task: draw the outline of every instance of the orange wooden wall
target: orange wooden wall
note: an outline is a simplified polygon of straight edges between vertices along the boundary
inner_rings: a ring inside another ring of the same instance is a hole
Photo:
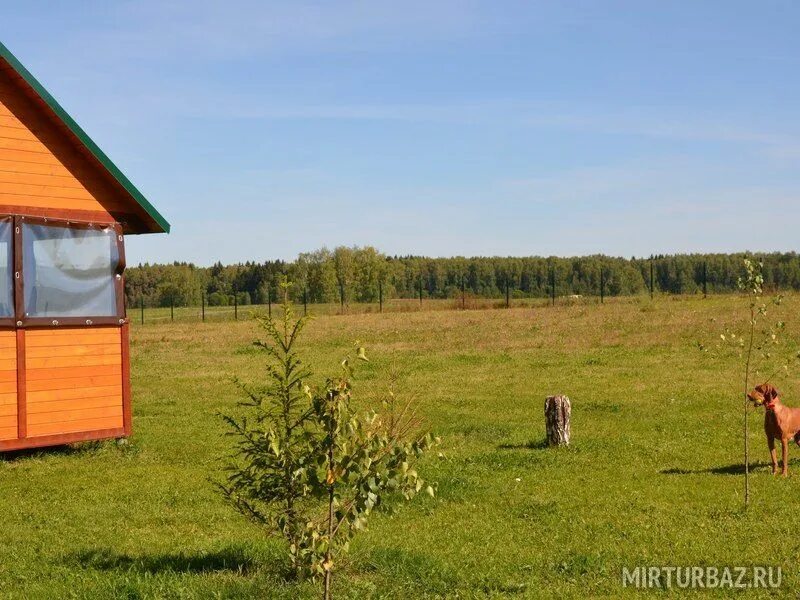
[[[65,137],[31,100],[21,94],[11,79],[17,76],[8,69],[0,69],[0,211],[6,214],[37,214],[36,209],[77,210],[93,214],[91,220],[98,222],[111,222],[115,220],[111,213],[125,213],[126,209],[118,189],[97,175],[97,170]],[[35,209],[25,211],[19,208]]]
[[[17,439],[18,428],[17,417],[17,366],[16,333],[12,331],[0,331],[0,440]]]
[[[50,329],[30,329],[25,331],[25,359],[27,426],[27,437],[119,428],[123,427],[121,331],[118,326],[105,327]]]

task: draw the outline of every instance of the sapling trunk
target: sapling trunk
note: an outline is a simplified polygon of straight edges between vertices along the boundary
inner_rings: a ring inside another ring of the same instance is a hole
[[[330,411],[328,427],[327,469],[328,497],[328,516],[327,545],[324,557],[324,585],[323,600],[331,600],[331,594],[332,564],[331,560],[332,556],[333,539],[335,532],[334,528],[335,474],[334,451],[336,428],[335,422],[336,414],[335,406],[329,406]],[[337,398],[331,398],[331,402],[335,402]]]
[[[750,367],[755,331],[755,307],[751,302],[750,313],[750,326],[748,347],[745,367],[743,417],[744,417],[744,471],[745,475],[744,488],[744,499],[745,507],[749,506],[749,434],[748,411],[748,399]]]
[[[324,592],[323,596],[324,600],[331,600],[331,581],[332,577],[331,548],[333,543],[334,529],[334,484],[329,485],[328,510],[328,545],[325,554]],[[332,450],[329,455],[330,465],[332,465]]]

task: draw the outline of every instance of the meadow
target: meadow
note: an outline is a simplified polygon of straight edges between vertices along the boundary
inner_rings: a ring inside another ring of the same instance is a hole
[[[375,516],[336,575],[333,592],[337,598],[550,598],[680,596],[685,591],[643,591],[621,586],[621,568],[642,565],[769,565],[783,567],[782,595],[800,588],[800,460],[794,460],[789,480],[771,477],[760,411],[751,411],[752,501],[747,511],[742,506],[741,382],[734,359],[715,360],[698,350],[697,341],[714,343],[726,324],[743,324],[747,300],[731,295],[615,299],[604,304],[575,302],[551,307],[543,303],[496,310],[404,310],[337,315],[332,307],[318,310],[300,346],[319,379],[332,372],[357,339],[366,346],[371,361],[361,367],[355,389],[365,407],[376,402],[394,377],[396,394],[415,397],[430,429],[442,438],[442,445],[419,466],[420,475],[439,484],[437,498],[419,497],[393,513]],[[218,412],[235,412],[239,397],[230,377],[258,380],[265,359],[250,343],[261,334],[252,319],[179,319],[172,323],[163,309],[146,313],[143,327],[132,310],[133,437],[125,443],[106,442],[0,456],[0,598],[317,598],[318,586],[285,582],[281,546],[227,505],[213,487],[231,444]],[[573,400],[572,445],[567,449],[544,448],[543,399],[552,393],[565,393]],[[786,340],[793,349],[800,339],[800,295],[785,298]],[[774,381],[789,405],[800,406],[800,379],[793,372]],[[746,597],[774,597],[774,590],[743,590]],[[729,597],[731,590],[717,590],[711,596]]]

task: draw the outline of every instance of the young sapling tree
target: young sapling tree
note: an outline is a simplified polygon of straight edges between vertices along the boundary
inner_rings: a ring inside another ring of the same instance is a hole
[[[738,359],[741,381],[743,385],[743,443],[744,465],[744,507],[749,505],[750,495],[749,408],[750,402],[747,395],[751,387],[764,372],[768,372],[767,381],[782,371],[788,372],[789,364],[797,358],[797,354],[791,354],[781,345],[780,334],[786,328],[783,320],[769,321],[770,304],[774,307],[779,307],[782,302],[782,295],[776,294],[768,301],[764,299],[763,290],[764,283],[762,262],[746,257],[743,261],[744,273],[738,280],[738,289],[745,295],[747,303],[746,320],[744,330],[739,332],[728,326],[719,336],[713,355],[720,356],[733,352]],[[705,352],[710,351],[705,345],[699,344],[700,349]]]
[[[319,519],[309,523],[310,534],[305,538],[312,561],[313,572],[323,578],[324,600],[330,600],[333,570],[339,554],[347,552],[351,537],[364,528],[372,511],[385,503],[388,495],[398,494],[408,501],[423,489],[431,496],[436,495],[433,486],[426,486],[412,465],[438,440],[428,434],[413,435],[420,427],[411,401],[406,402],[399,411],[392,391],[383,405],[388,409],[384,415],[371,411],[362,416],[353,409],[351,381],[353,370],[350,359],[342,361],[342,375],[327,381],[325,386],[313,393],[314,415],[323,433],[317,453],[317,471],[310,483],[315,495],[323,501],[325,510]],[[357,358],[367,361],[364,349],[359,347]]]

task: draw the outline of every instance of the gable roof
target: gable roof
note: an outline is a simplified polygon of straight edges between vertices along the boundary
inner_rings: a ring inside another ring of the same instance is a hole
[[[107,173],[114,180],[121,186],[130,198],[134,202],[143,210],[145,218],[142,222],[145,227],[132,233],[169,233],[170,225],[167,221],[120,170],[38,81],[0,41],[0,69],[4,62],[19,76],[31,93],[45,105],[55,119],[62,124],[78,144],[94,158]]]

